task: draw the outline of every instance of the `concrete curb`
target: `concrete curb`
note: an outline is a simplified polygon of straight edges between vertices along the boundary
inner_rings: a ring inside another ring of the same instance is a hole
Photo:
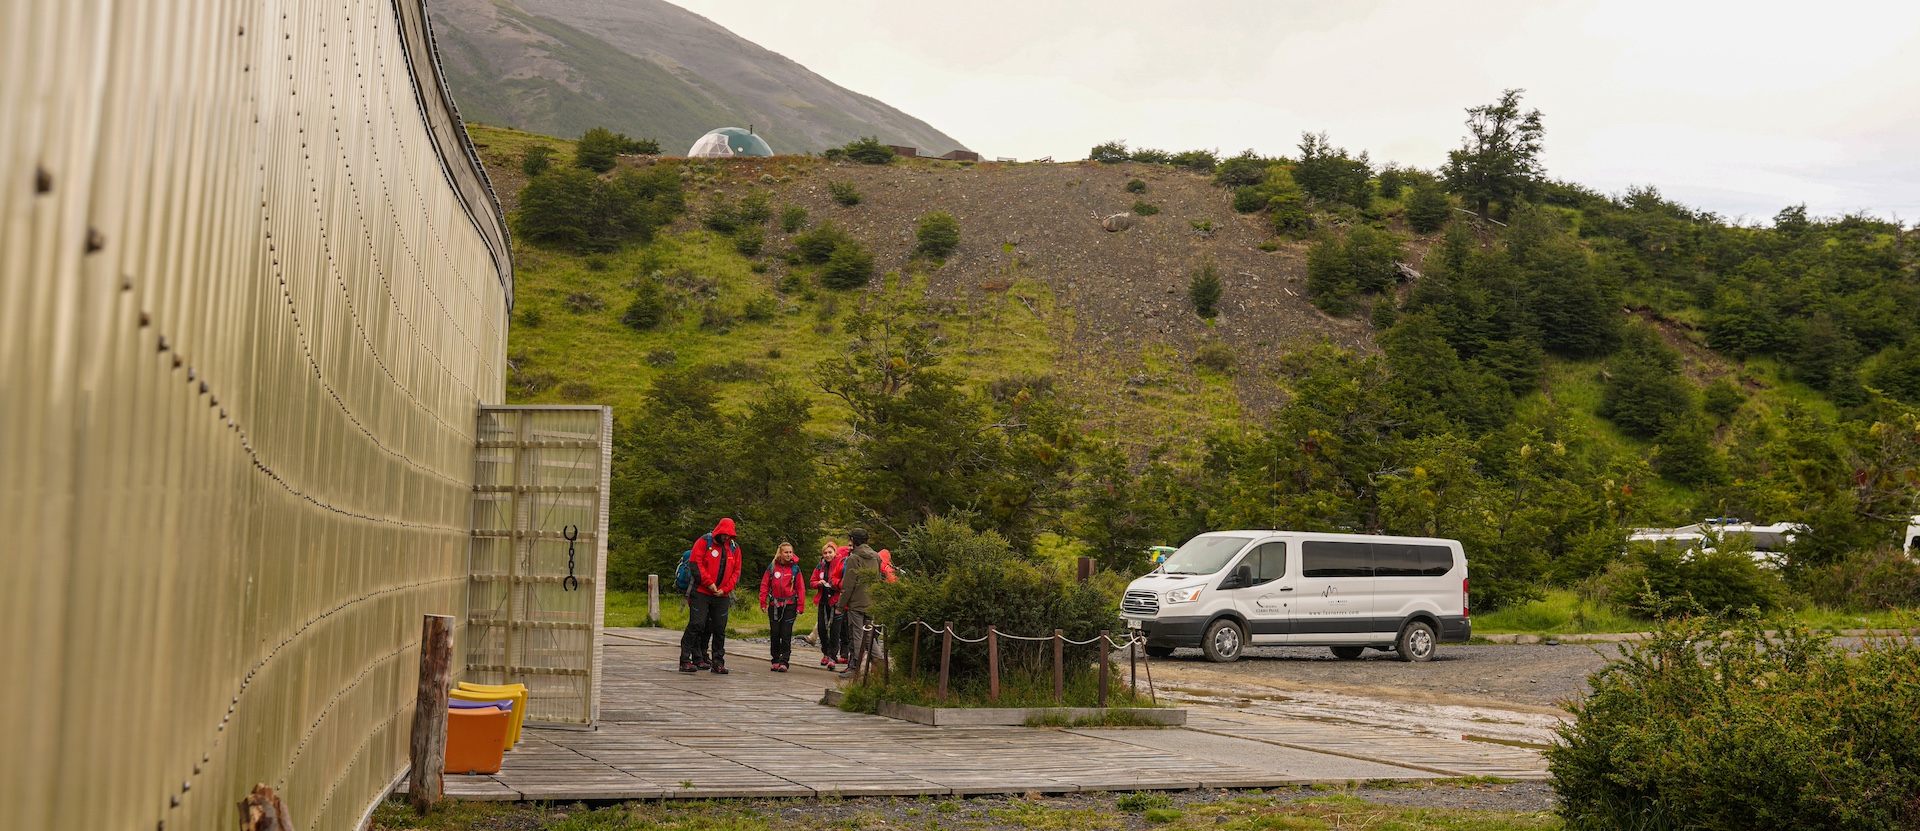
[[[1495,644],[1537,644],[1551,642],[1564,643],[1615,643],[1645,640],[1651,637],[1653,633],[1643,632],[1628,633],[1547,635],[1525,634],[1495,634],[1479,636],[1484,641]],[[1920,635],[1920,629],[1846,629],[1835,632],[1840,637],[1889,637],[1907,635]],[[1769,637],[1777,636],[1778,632],[1770,630],[1766,633]]]

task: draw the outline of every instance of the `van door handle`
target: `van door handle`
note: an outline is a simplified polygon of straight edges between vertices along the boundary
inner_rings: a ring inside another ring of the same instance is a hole
[[[1278,588],[1278,591],[1285,592],[1289,592],[1294,591],[1294,587],[1289,586]]]

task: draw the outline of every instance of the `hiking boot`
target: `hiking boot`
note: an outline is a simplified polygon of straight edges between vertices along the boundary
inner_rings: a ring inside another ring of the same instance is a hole
[[[712,674],[721,675],[730,674],[728,669],[722,664],[714,664],[710,670]]]
[[[832,658],[823,655],[819,663],[822,668],[831,668],[834,666],[834,662]]]
[[[773,672],[787,672],[787,667],[783,664],[774,664],[771,668]]]
[[[704,660],[699,660],[694,663],[697,670],[707,670],[711,669],[712,665],[709,661],[702,659]]]
[[[683,673],[693,673],[697,671],[697,668],[695,664],[691,662],[683,661],[680,665],[679,671]]]

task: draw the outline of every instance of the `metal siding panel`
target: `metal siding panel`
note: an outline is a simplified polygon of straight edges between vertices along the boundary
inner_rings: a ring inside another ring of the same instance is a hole
[[[0,574],[10,588],[0,640],[24,683],[7,686],[0,721],[11,748],[0,767],[0,827],[227,828],[236,800],[257,781],[279,786],[301,828],[350,829],[404,764],[419,614],[464,612],[476,407],[500,400],[509,278],[504,229],[434,69],[425,30],[418,0],[100,0],[0,3],[0,275],[0,518],[18,531]]]

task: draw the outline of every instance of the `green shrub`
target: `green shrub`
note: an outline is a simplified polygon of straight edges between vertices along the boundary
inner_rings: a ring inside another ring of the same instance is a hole
[[[936,211],[920,218],[916,234],[915,255],[937,259],[943,259],[955,250],[960,240],[960,229],[956,219],[944,211]]]
[[[1158,214],[1160,210],[1157,206],[1138,200],[1132,206],[1131,211],[1138,216],[1150,216]]]
[[[1263,188],[1253,185],[1237,187],[1234,191],[1231,205],[1235,212],[1245,214],[1254,213],[1264,208],[1271,197],[1267,193]]]
[[[809,217],[809,212],[803,207],[795,205],[788,205],[782,209],[779,215],[779,222],[781,230],[788,234],[794,234],[804,227]]]
[[[563,305],[570,311],[577,314],[582,314],[600,311],[605,307],[605,302],[594,292],[575,292],[570,294],[563,300]]]
[[[1704,411],[1723,422],[1730,421],[1743,405],[1746,398],[1737,385],[1725,378],[1720,378],[1709,384],[1702,393],[1702,406]]]
[[[1453,210],[1450,199],[1441,183],[1429,180],[1421,182],[1413,187],[1405,208],[1405,215],[1410,227],[1417,233],[1426,234],[1437,232],[1445,226]]]
[[[821,285],[833,289],[848,289],[864,286],[871,280],[874,270],[874,256],[865,246],[856,241],[849,240],[836,247],[820,272]]]
[[[827,222],[806,233],[793,237],[794,248],[801,262],[809,264],[822,264],[827,262],[838,248],[853,241],[850,235],[833,223]]]
[[[670,347],[649,351],[645,357],[647,364],[656,368],[670,366],[677,362],[677,352]]]
[[[554,149],[546,145],[531,145],[523,153],[520,168],[523,174],[529,177],[537,176],[547,171],[550,167]]]
[[[1624,556],[1597,578],[1596,597],[1607,603],[1647,617],[1661,610],[1663,604],[1714,614],[1727,614],[1751,608],[1769,613],[1782,607],[1789,593],[1782,577],[1755,562],[1749,548],[1733,538],[1699,544],[1693,551],[1675,542],[1632,543]]]
[[[762,322],[772,319],[778,311],[778,301],[770,296],[760,296],[747,300],[742,306],[742,316],[749,321]]]
[[[1310,232],[1313,226],[1311,214],[1302,195],[1295,190],[1290,190],[1271,196],[1266,205],[1269,214],[1269,219],[1277,235],[1298,238]]]
[[[746,257],[753,257],[758,255],[763,248],[765,239],[763,230],[757,226],[748,226],[736,230],[732,237],[733,243],[737,252]]]
[[[1920,608],[1920,564],[1897,548],[1879,548],[1848,554],[1835,563],[1804,569],[1796,580],[1811,600],[1825,607],[1860,612]]]
[[[1236,351],[1226,343],[1216,340],[1208,340],[1197,349],[1193,359],[1194,364],[1222,374],[1231,373],[1235,365]]]
[[[1353,228],[1344,239],[1327,233],[1309,249],[1307,288],[1309,299],[1328,314],[1345,315],[1352,311],[1354,298],[1361,293],[1377,293],[1389,291],[1400,277],[1397,264],[1405,255],[1396,236],[1361,224]]]
[[[621,133],[615,133],[604,127],[594,127],[586,131],[576,143],[575,152],[575,166],[602,173],[613,170],[618,155],[647,154],[652,155],[660,153],[658,142],[651,139],[632,139]]]
[[[872,612],[895,636],[894,660],[904,665],[911,656],[896,646],[906,642],[912,621],[927,621],[937,628],[942,621],[953,621],[957,634],[969,638],[982,636],[990,624],[1011,635],[1041,636],[1060,628],[1069,640],[1088,640],[1102,630],[1119,631],[1110,602],[1092,585],[1079,583],[1060,571],[1028,563],[1015,554],[1006,540],[995,533],[974,531],[961,519],[936,518],[910,532],[895,563],[905,572],[899,583],[883,585]],[[1001,670],[1004,678],[1052,679],[1052,644],[1047,641],[1020,641],[1009,638],[1001,641]],[[988,666],[984,648],[954,649],[949,672],[957,684],[986,678]],[[1106,652],[1092,645],[1066,647],[1066,674],[1077,679],[1094,674],[1095,659]],[[938,673],[939,649],[922,649],[919,657],[922,674]]]
[[[1207,319],[1211,319],[1217,316],[1219,302],[1223,294],[1223,282],[1216,264],[1209,258],[1191,275],[1188,290],[1188,298],[1198,316]]]
[[[1130,161],[1131,155],[1124,141],[1113,141],[1097,145],[1092,148],[1089,155],[1089,160],[1107,164],[1112,164]]]
[[[1126,192],[1133,193],[1144,193],[1148,188],[1147,183],[1140,179],[1136,178],[1128,181],[1124,188]]]
[[[1219,163],[1214,172],[1214,183],[1223,187],[1238,188],[1259,185],[1265,181],[1271,161],[1258,156],[1250,149],[1239,155]]]
[[[1405,171],[1393,163],[1389,163],[1376,175],[1375,180],[1379,196],[1385,199],[1398,199],[1407,183]]]
[[[1920,646],[1910,640],[1866,642],[1857,652],[1804,629],[1786,627],[1770,639],[1759,621],[1742,622],[1724,635],[1722,619],[1688,618],[1662,624],[1649,641],[1622,645],[1622,657],[1589,678],[1594,691],[1570,705],[1574,720],[1559,730],[1562,741],[1546,750],[1561,815],[1571,831],[1610,829],[1908,829],[1920,827],[1920,683]]]
[[[621,321],[624,325],[640,331],[650,330],[660,324],[666,317],[668,310],[668,299],[664,286],[657,276],[650,276],[639,283],[635,298],[629,305],[622,316]]]
[[[829,194],[836,203],[846,207],[851,207],[860,203],[861,196],[854,183],[842,181],[829,181],[828,186]]]
[[[1168,163],[1174,166],[1202,173],[1210,173],[1215,170],[1219,162],[1217,154],[1208,150],[1190,150],[1174,154],[1169,158]]]
[[[878,141],[876,137],[862,137],[845,145],[842,149],[848,159],[864,164],[875,165],[883,165],[892,163],[898,155],[889,146]]]
[[[530,179],[519,194],[519,208],[513,215],[514,230],[523,239],[533,244],[570,247],[582,251],[606,251],[628,242],[649,242],[657,230],[685,210],[684,196],[677,166],[662,163],[648,168],[628,168],[605,180],[579,168],[552,168]]]
[[[558,390],[560,397],[568,401],[579,402],[593,398],[597,393],[597,388],[590,383],[582,382],[567,382],[560,385]]]
[[[1143,816],[1146,821],[1153,824],[1163,824],[1176,821],[1183,817],[1182,812],[1171,808],[1155,808],[1145,811]]]

